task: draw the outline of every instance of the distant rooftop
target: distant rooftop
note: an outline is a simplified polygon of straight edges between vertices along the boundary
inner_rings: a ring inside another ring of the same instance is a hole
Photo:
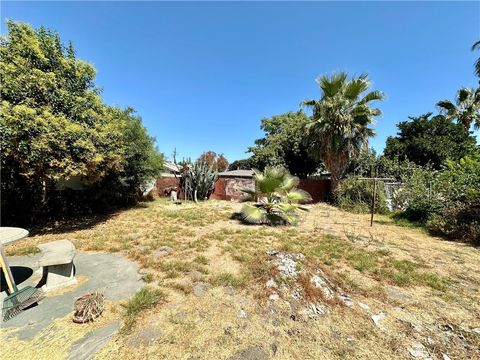
[[[254,172],[251,170],[233,170],[231,171],[226,171],[218,173],[219,177],[236,177],[251,178],[254,176]]]
[[[164,170],[174,173],[180,173],[180,167],[177,165],[173,163],[166,161],[164,163]]]

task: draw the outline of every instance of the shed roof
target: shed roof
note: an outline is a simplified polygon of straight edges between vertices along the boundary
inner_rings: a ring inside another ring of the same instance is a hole
[[[227,171],[221,172],[217,175],[220,177],[234,177],[249,178],[253,178],[254,174],[255,173],[251,170],[233,170],[231,171]]]
[[[179,166],[174,163],[168,162],[169,161],[164,161],[164,169],[174,173],[179,173],[180,171],[180,170]]]

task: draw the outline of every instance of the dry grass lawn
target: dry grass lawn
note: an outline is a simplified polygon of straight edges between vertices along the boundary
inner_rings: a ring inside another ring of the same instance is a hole
[[[61,224],[31,237],[27,242],[7,248],[10,255],[34,252],[37,244],[68,237],[80,251],[119,252],[142,265],[143,277],[149,288],[161,290],[162,299],[156,304],[134,313],[134,321],[127,326],[97,355],[97,359],[225,359],[240,350],[259,345],[272,359],[410,359],[409,348],[420,342],[433,358],[441,359],[444,353],[452,359],[480,359],[480,253],[478,248],[429,236],[422,229],[396,225],[389,217],[378,217],[373,227],[369,227],[369,215],[350,214],[324,204],[314,205],[297,226],[275,228],[245,225],[231,217],[241,206],[237,203],[214,201],[197,204],[171,204],[161,199],[135,208],[119,212],[109,217],[75,224]],[[353,307],[328,304],[329,313],[312,319],[294,317],[286,299],[270,300],[265,284],[272,272],[266,260],[269,249],[304,254],[309,261],[323,270],[331,282],[341,287],[355,302]],[[58,336],[59,348],[64,349],[93,325],[79,326],[62,319],[62,337]],[[157,328],[160,334],[150,346],[134,346],[130,340],[145,328]],[[19,358],[33,358],[30,351],[43,346],[38,338],[29,344],[11,341],[7,347],[15,347]],[[119,304],[110,304],[102,322],[113,319],[128,322],[125,308]],[[195,296],[194,285],[202,282],[207,288],[206,296]],[[377,327],[372,320],[371,316],[382,312],[386,315]],[[66,352],[50,353],[45,358],[63,358]],[[368,305],[369,309],[362,308],[358,303]],[[54,338],[49,344],[56,345]]]

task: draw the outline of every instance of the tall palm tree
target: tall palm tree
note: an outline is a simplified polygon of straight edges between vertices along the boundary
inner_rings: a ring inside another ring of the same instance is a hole
[[[476,61],[474,66],[475,68],[475,73],[479,78],[480,76],[480,56]],[[480,40],[477,40],[472,46],[471,50],[474,51],[478,49],[480,49]]]
[[[446,115],[446,118],[455,119],[468,130],[473,122],[475,129],[480,128],[480,88],[475,90],[470,88],[462,88],[457,92],[457,96],[455,100],[455,104],[449,100],[443,100],[437,103],[437,105],[442,113]]]
[[[384,99],[384,94],[379,91],[372,91],[365,93],[371,85],[367,75],[363,74],[357,78],[348,79],[347,72],[339,72],[329,76],[321,76],[317,81],[321,90],[321,99],[304,101],[302,105],[312,108],[313,114],[311,121],[307,126],[309,140],[314,144],[315,155],[324,163],[327,169],[331,174],[331,181],[332,192],[336,189],[341,178],[351,159],[358,157],[363,148],[368,148],[368,137],[375,136],[375,131],[369,126],[375,123],[372,117],[381,115],[381,111],[377,108],[370,108],[372,102]]]

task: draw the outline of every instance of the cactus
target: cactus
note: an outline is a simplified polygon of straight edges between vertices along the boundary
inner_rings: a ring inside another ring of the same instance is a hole
[[[189,163],[184,164],[182,171],[182,178],[180,186],[181,186],[183,192],[188,200],[193,200],[196,202],[199,200],[206,200],[214,188],[215,182],[218,176],[218,172],[214,171],[204,162],[197,162],[193,164]]]

